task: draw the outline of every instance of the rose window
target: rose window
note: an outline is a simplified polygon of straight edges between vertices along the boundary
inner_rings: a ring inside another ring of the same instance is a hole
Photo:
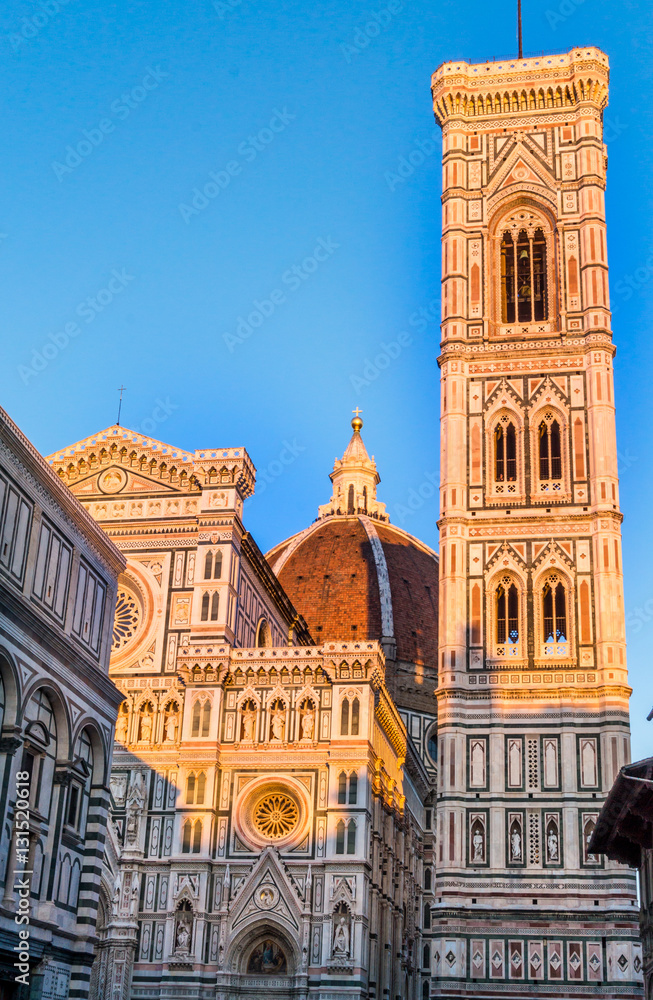
[[[295,828],[299,821],[299,809],[293,798],[282,792],[276,792],[268,794],[257,803],[253,811],[253,822],[256,829],[263,836],[271,840],[278,840],[289,835]]]
[[[141,609],[136,597],[128,590],[121,588],[117,594],[113,633],[112,652],[114,653],[121,649],[133,638],[137,631],[141,620]]]

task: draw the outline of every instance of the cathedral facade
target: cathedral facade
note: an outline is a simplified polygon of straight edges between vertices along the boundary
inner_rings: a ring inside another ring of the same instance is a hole
[[[389,690],[383,643],[361,635],[317,644],[242,523],[243,503],[254,487],[254,469],[243,447],[188,453],[115,426],[50,457],[55,469],[128,559],[118,586],[111,675],[123,698],[118,715],[111,782],[113,821],[103,887],[98,952],[90,988],[92,998],[184,997],[317,997],[422,996],[422,890],[425,847],[424,804],[432,783]]]

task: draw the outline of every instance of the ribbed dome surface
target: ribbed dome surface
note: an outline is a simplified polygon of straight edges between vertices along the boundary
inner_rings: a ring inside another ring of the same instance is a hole
[[[295,607],[304,616],[315,641],[367,639],[396,641],[396,659],[436,668],[438,641],[438,563],[436,554],[417,539],[395,526],[361,515],[322,518],[304,531],[281,543],[268,553],[268,560]]]

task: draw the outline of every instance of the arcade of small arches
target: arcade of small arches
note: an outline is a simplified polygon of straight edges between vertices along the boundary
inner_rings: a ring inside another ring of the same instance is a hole
[[[207,485],[234,485],[241,473],[239,465],[212,466],[201,474],[184,469],[145,452],[131,451],[125,446],[119,448],[115,442],[109,448],[103,448],[82,458],[76,463],[72,462],[56,469],[60,478],[70,483],[86,477],[108,465],[117,463],[134,471],[144,473],[151,479],[156,479],[176,485],[186,491],[197,492]]]
[[[607,89],[604,83],[590,79],[580,79],[575,83],[562,87],[534,88],[473,95],[460,92],[446,95],[436,103],[435,108],[443,120],[455,114],[466,117],[479,117],[559,107],[574,107],[582,102],[591,102],[601,107],[607,102]]]

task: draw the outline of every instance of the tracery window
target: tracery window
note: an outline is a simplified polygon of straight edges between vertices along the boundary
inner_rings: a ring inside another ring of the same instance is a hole
[[[515,241],[510,231],[504,232],[501,242],[501,271],[502,321],[509,324],[538,322],[547,318],[548,314],[546,270],[546,241],[542,228],[537,228],[531,235],[524,229],[520,230]]]
[[[211,600],[211,604],[210,621],[218,621],[219,603],[219,595],[217,591],[213,593]]]
[[[519,596],[517,587],[510,577],[505,577],[499,584],[496,590],[496,637],[497,645],[517,645],[519,641]]]
[[[194,771],[188,775],[187,782],[187,789],[186,800],[187,804],[191,804],[204,805],[206,782],[206,775],[203,771],[196,775]]]
[[[205,560],[205,570],[204,575],[205,579],[220,579],[222,570],[222,551],[217,551],[214,555],[213,551],[209,550],[206,555]]]
[[[505,414],[496,425],[494,434],[495,450],[495,482],[499,483],[506,482],[515,482],[517,478],[516,441],[516,431],[514,425]]]
[[[567,615],[567,595],[565,586],[557,574],[552,574],[544,584],[542,592],[542,615],[544,651],[545,655],[567,655],[569,642]]]
[[[545,491],[551,490],[560,490],[562,483],[562,455],[561,432],[560,424],[551,411],[547,411],[538,428],[538,441],[539,471],[540,488]]]
[[[354,698],[350,706],[349,698],[345,697],[342,701],[341,710],[341,725],[340,729],[341,735],[346,735],[359,736],[359,731],[360,704],[358,698]]]
[[[201,612],[201,621],[208,621],[209,611],[210,596],[208,592],[205,592],[202,597]]]
[[[338,793],[337,798],[338,804],[357,804],[357,788],[358,778],[355,772],[348,776],[344,771],[339,774],[338,781]]]
[[[200,700],[196,701],[193,707],[191,719],[191,737],[209,737],[210,725],[211,705],[208,699],[202,703]]]

